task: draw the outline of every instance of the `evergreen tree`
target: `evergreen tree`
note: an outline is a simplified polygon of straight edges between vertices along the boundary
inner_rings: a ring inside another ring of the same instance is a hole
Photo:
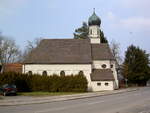
[[[148,54],[146,54],[146,52],[138,47],[137,47],[133,45],[129,46],[125,54],[125,60],[123,64],[123,75],[128,79],[129,83],[131,83],[141,85],[145,85],[147,80],[150,79],[150,75],[149,71],[150,71]]]
[[[100,31],[101,43],[108,43],[108,41],[106,37],[104,35],[103,31],[101,29]]]
[[[83,22],[82,26],[79,28],[75,29],[74,38],[77,39],[87,39],[88,37],[89,31],[88,26],[86,22]],[[106,38],[104,35],[103,31],[100,30],[101,43],[108,43],[107,39]]]
[[[77,39],[84,39],[88,38],[88,26],[86,22],[83,22],[82,26],[80,28],[76,29],[75,28],[74,38]]]

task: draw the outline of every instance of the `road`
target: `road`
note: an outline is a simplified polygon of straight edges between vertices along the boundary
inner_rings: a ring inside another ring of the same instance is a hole
[[[140,90],[135,91],[131,92],[127,92],[118,94],[103,96],[88,98],[73,100],[64,101],[48,103],[40,104],[23,105],[15,106],[0,106],[0,113],[150,113],[150,87],[146,87],[144,88],[140,88]]]

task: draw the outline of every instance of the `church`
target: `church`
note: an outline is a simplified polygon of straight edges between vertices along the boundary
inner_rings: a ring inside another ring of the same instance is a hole
[[[46,75],[51,75],[55,74],[59,75],[63,72],[66,76],[79,74],[77,73],[82,72],[87,79],[88,83],[88,91],[97,91],[110,90],[114,90],[118,88],[118,80],[116,68],[116,61],[114,57],[111,52],[109,45],[105,43],[101,43],[100,31],[101,19],[96,15],[95,10],[92,15],[89,19],[88,22],[89,32],[89,36],[85,39],[43,39],[40,43],[27,57],[24,62],[23,69],[22,68],[23,73],[35,74]]]

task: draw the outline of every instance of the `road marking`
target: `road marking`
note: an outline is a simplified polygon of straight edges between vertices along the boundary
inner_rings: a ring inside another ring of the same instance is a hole
[[[105,102],[106,101],[99,101],[97,102],[87,103],[87,105],[90,105],[97,104]]]
[[[65,107],[61,107],[57,108],[59,107],[55,108],[47,109],[39,111],[34,112],[36,113],[43,113],[53,111],[58,111],[66,109],[74,108],[84,106],[90,105],[97,104],[105,102],[106,101],[99,101],[97,102],[85,103],[74,105],[69,106]]]

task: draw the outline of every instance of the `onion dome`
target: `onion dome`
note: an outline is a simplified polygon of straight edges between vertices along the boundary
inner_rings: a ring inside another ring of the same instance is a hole
[[[89,26],[96,25],[100,26],[101,22],[100,18],[95,14],[95,9],[93,13],[91,17],[90,15],[88,22]]]

